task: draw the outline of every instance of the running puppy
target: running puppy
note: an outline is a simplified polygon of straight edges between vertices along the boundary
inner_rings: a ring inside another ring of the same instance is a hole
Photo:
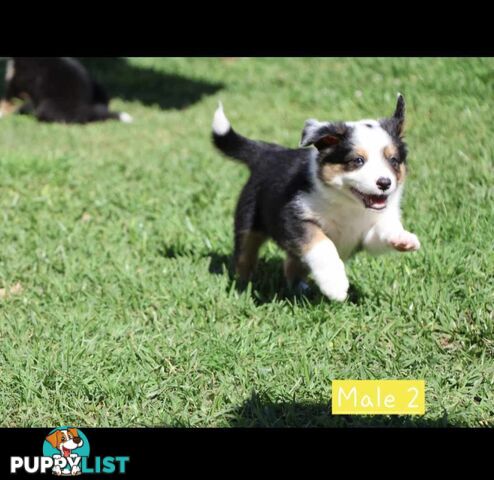
[[[322,122],[312,119],[306,120],[299,146],[307,148],[292,149],[273,144],[247,139],[234,131],[224,113],[221,103],[215,113],[213,123],[213,142],[221,152],[246,164],[252,173],[241,193],[236,209],[235,218],[234,261],[237,274],[242,282],[248,281],[256,264],[259,248],[268,238],[272,238],[287,254],[284,266],[285,275],[289,286],[306,289],[305,278],[310,271],[323,294],[333,300],[343,301],[347,296],[349,285],[343,262],[361,249],[377,254],[392,250],[404,252],[419,250],[420,243],[416,235],[405,230],[400,219],[400,205],[406,174],[407,149],[403,139],[405,104],[403,96],[399,93],[394,116],[378,120],[364,120],[353,122]]]
[[[38,120],[46,122],[77,123],[85,123],[112,119],[128,122],[132,121],[132,117],[126,113],[111,112],[108,107],[109,97],[103,87],[92,78],[82,64],[73,58],[65,57],[37,58],[17,57],[8,60],[5,79],[5,96],[0,105],[0,117],[10,113],[33,113]],[[13,102],[16,97],[26,102],[17,110]]]

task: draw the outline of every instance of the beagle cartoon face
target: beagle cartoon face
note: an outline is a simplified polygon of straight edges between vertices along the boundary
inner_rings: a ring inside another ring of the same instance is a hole
[[[84,442],[82,438],[80,438],[79,434],[76,428],[69,428],[65,430],[58,430],[52,433],[45,438],[52,446],[60,451],[64,457],[70,457],[71,451],[82,446]]]

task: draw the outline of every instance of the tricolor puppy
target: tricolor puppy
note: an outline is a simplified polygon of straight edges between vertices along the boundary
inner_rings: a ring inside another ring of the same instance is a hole
[[[73,58],[63,57],[37,58],[17,57],[8,59],[5,78],[5,94],[0,106],[0,117],[10,113],[32,113],[38,120],[46,122],[77,123],[83,123],[114,119],[129,123],[133,119],[126,113],[113,112],[109,110],[109,96],[102,86],[92,78],[82,64]],[[18,110],[14,102],[16,98],[26,101]]]
[[[400,205],[406,173],[407,149],[403,139],[405,104],[403,96],[399,95],[393,116],[377,120],[364,120],[352,122],[322,122],[312,119],[305,122],[300,145],[305,148],[292,149],[273,144],[247,139],[234,131],[224,113],[221,103],[215,113],[213,123],[213,142],[221,152],[246,164],[250,170],[250,177],[242,191],[236,207],[234,260],[237,274],[243,282],[248,281],[256,264],[259,248],[270,237],[287,253],[284,268],[285,275],[290,286],[305,289],[305,277],[310,272],[320,289],[329,299],[342,301],[346,298],[349,285],[343,262],[360,249],[376,254],[392,250],[404,252],[417,250],[421,247],[417,236],[405,230],[400,219]]]
[[[82,438],[80,438],[76,428],[70,428],[66,430],[57,430],[46,437],[46,440],[55,448],[61,451],[61,457],[70,457],[75,458],[79,456],[71,451],[83,446],[84,442]],[[61,470],[60,466],[57,465],[52,468],[52,473],[56,475],[78,475],[82,472],[79,466],[75,465],[71,468],[67,467],[63,470]],[[54,455],[53,458],[58,458],[58,455]]]

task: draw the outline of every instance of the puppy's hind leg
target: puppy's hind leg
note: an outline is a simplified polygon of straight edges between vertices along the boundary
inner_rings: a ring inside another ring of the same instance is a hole
[[[235,272],[241,285],[245,285],[251,278],[256,266],[258,257],[259,249],[266,240],[266,236],[261,232],[253,230],[235,232],[235,250],[234,254]]]
[[[308,267],[297,257],[291,254],[287,254],[287,256],[284,262],[284,272],[285,278],[287,282],[288,287],[296,292],[301,294],[308,293],[309,288],[306,282],[306,278],[309,272]]]
[[[249,281],[255,268],[260,248],[267,238],[256,223],[257,197],[257,191],[250,179],[243,188],[236,207],[235,216],[234,256],[233,260],[236,275],[242,288]]]

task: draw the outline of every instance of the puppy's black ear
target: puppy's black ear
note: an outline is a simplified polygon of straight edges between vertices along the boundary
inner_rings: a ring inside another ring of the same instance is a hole
[[[398,93],[397,102],[394,114],[393,113],[393,118],[395,122],[396,133],[400,136],[402,136],[404,128],[405,118],[405,101],[403,95],[400,93]]]
[[[300,142],[300,146],[305,147],[313,144],[319,150],[337,145],[344,139],[348,132],[348,127],[343,123],[338,123],[320,122],[314,119],[308,119],[305,123]]]
[[[399,93],[397,99],[395,110],[393,116],[384,118],[379,121],[380,125],[384,129],[393,137],[397,137],[398,139],[402,139],[404,133],[405,115],[405,101],[403,95]]]

